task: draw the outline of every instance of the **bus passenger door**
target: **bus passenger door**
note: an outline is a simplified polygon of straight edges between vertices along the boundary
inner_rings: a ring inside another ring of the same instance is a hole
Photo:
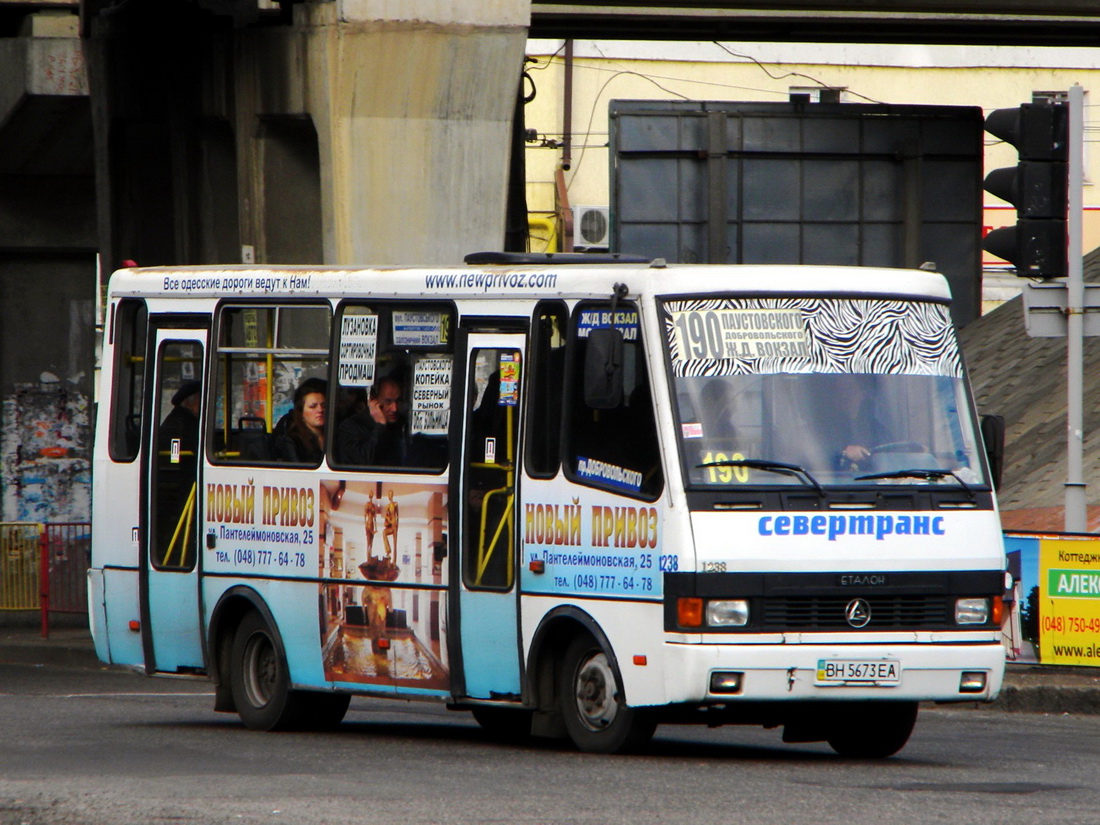
[[[198,560],[201,552],[199,476],[202,463],[200,408],[207,394],[201,383],[208,331],[204,329],[157,329],[153,349],[154,359],[151,439],[143,498],[144,522],[141,600],[143,643],[147,671],[170,672],[187,671],[204,668],[199,592]]]
[[[517,485],[519,474],[519,450],[525,335],[506,333],[471,333],[466,342],[465,411],[465,437],[459,505],[460,554],[459,617],[461,656],[466,695],[475,698],[519,698],[521,686],[516,560],[519,523]]]

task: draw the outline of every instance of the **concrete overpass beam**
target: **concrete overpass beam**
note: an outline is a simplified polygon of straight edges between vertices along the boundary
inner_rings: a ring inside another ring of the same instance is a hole
[[[79,157],[78,171],[83,173],[90,156],[88,149],[88,89],[76,15],[69,12],[42,11],[25,18],[20,37],[0,38],[0,172],[61,174],[74,166],[74,154]]]

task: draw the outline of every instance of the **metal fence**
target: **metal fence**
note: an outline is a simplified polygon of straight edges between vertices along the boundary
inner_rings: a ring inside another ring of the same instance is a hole
[[[0,523],[0,610],[10,611],[36,609],[40,608],[40,548],[43,526],[38,523]]]
[[[50,613],[87,613],[86,573],[90,562],[90,524],[86,522],[47,524],[32,522],[0,522],[0,611],[41,611],[43,637],[48,635]]]
[[[43,610],[50,612],[75,613],[88,613],[86,577],[90,562],[90,524],[82,522],[48,524],[44,526],[41,543],[40,575],[42,604]]]

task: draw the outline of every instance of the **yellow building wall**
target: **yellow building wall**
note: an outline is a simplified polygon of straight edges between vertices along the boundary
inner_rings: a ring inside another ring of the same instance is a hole
[[[605,206],[609,204],[608,104],[615,99],[693,100],[782,102],[788,100],[792,87],[808,90],[825,86],[845,89],[842,102],[867,103],[979,106],[986,112],[1032,101],[1032,91],[1065,91],[1076,82],[1085,87],[1086,119],[1083,253],[1100,246],[1100,194],[1091,182],[1100,181],[1100,152],[1089,150],[1090,88],[1100,89],[1100,64],[1093,52],[1076,49],[999,49],[944,47],[831,46],[833,63],[821,58],[830,49],[820,46],[800,48],[813,54],[814,61],[792,62],[788,56],[800,53],[798,44],[625,44],[578,42],[573,62],[571,163],[562,173],[571,206]],[[536,96],[525,108],[526,127],[539,135],[526,150],[528,208],[540,218],[554,214],[557,206],[555,175],[562,164],[565,64],[561,41],[528,41],[529,73]],[[986,133],[985,170],[1016,164],[1016,149]],[[986,193],[985,225],[990,229],[1015,221],[1011,205]],[[698,59],[669,59],[659,55],[675,53]],[[986,264],[1005,264],[988,254]],[[887,65],[908,58],[913,65]],[[769,58],[782,51],[783,60]],[[1027,67],[1029,61],[1044,65]]]

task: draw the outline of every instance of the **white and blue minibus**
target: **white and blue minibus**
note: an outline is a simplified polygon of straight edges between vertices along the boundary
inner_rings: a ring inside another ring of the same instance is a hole
[[[209,677],[218,711],[236,712],[250,729],[321,727],[339,723],[353,694],[432,701],[465,711],[497,736],[565,737],[587,752],[618,752],[643,745],[660,723],[745,724],[782,727],[785,742],[826,742],[841,755],[884,758],[905,746],[922,702],[992,701],[1002,686],[1005,559],[994,490],[997,439],[983,439],[952,323],[946,280],[928,271],[824,266],[668,265],[658,260],[485,254],[454,268],[188,267],[123,269],[110,278],[94,456],[90,605],[96,650],[103,661],[157,674]]]

